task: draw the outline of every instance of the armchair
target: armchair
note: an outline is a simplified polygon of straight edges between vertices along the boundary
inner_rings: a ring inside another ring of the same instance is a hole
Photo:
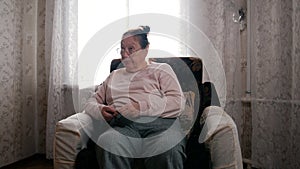
[[[202,144],[199,144],[199,136],[202,129],[205,125],[206,118],[210,117],[207,112],[211,112],[206,109],[205,117],[201,116],[205,109],[206,108],[212,106],[220,106],[219,104],[218,97],[212,97],[212,94],[216,94],[216,92],[211,92],[211,83],[206,83],[202,84],[202,62],[199,58],[189,57],[175,58],[177,57],[171,57],[169,58],[153,58],[154,61],[168,63],[173,69],[180,83],[187,100],[186,103],[186,108],[184,112],[180,117],[181,124],[183,124],[182,129],[189,133],[188,137],[187,152],[188,159],[186,165],[186,169],[191,169],[195,167],[199,169],[200,165],[209,168],[213,168],[214,166],[212,162],[216,163],[216,159],[211,156],[211,152],[217,152],[215,151],[211,151],[208,146],[213,147],[214,143],[210,141],[212,137],[206,137],[208,133],[205,134],[204,139]],[[89,139],[94,137],[93,132],[97,126],[93,126],[93,119],[85,113],[80,112],[58,122],[56,126],[56,130],[54,142],[54,169],[70,169],[74,168],[76,158],[79,152],[87,148],[88,146]],[[111,63],[110,71],[111,71],[123,66],[119,59],[115,59]],[[238,157],[240,152],[238,138],[234,137],[235,140],[229,140],[232,142],[237,142],[237,146],[233,147],[237,152]],[[234,122],[230,121],[232,127],[230,131],[234,131],[233,134],[237,134],[237,131]],[[220,108],[211,107],[209,110],[217,112],[225,112]],[[218,166],[223,166],[222,162],[220,162]],[[240,163],[239,158],[237,163]],[[219,155],[218,158],[222,158]]]

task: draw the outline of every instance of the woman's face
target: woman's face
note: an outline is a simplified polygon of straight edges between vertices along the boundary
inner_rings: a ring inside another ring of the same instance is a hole
[[[146,63],[145,59],[147,55],[148,51],[148,46],[144,49],[141,48],[138,38],[134,36],[124,38],[121,42],[121,51],[120,53],[122,57],[122,62],[126,68],[126,69],[130,70],[134,70],[137,69],[142,66]]]

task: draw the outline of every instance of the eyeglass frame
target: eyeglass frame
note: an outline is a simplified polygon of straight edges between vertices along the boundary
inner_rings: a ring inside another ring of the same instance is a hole
[[[126,50],[125,48],[121,49],[123,48],[118,48],[116,49],[117,53],[118,53],[122,55],[123,52],[127,52],[128,53],[127,54],[131,55],[141,50],[142,50],[142,48],[134,49],[131,50],[127,48],[127,51]]]

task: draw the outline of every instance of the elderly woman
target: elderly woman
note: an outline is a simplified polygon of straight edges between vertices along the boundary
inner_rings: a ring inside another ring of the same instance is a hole
[[[180,85],[174,72],[168,64],[151,62],[146,58],[149,49],[148,34],[151,29],[147,26],[141,26],[137,28],[129,30],[123,34],[121,42],[121,52],[122,62],[125,67],[113,71],[102,84],[98,87],[96,92],[88,101],[85,112],[97,119],[105,121],[112,127],[100,133],[97,143],[96,153],[99,166],[104,169],[121,169],[132,168],[136,158],[143,159],[144,166],[148,169],[182,169],[185,158],[184,149],[184,137],[180,131],[179,123],[176,120],[184,108],[185,100]]]

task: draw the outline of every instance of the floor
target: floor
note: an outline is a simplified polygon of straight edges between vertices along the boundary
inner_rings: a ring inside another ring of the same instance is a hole
[[[9,165],[7,166],[1,167],[1,169],[53,169],[53,161],[45,158],[45,155],[39,154],[32,156],[23,160],[17,162]]]
[[[49,160],[44,157],[46,156],[42,154],[38,154],[33,156],[17,162],[9,165],[7,166],[1,167],[0,169],[53,169],[53,160]],[[250,163],[244,161],[244,165],[243,168],[246,169],[256,169],[258,168],[251,167]]]

